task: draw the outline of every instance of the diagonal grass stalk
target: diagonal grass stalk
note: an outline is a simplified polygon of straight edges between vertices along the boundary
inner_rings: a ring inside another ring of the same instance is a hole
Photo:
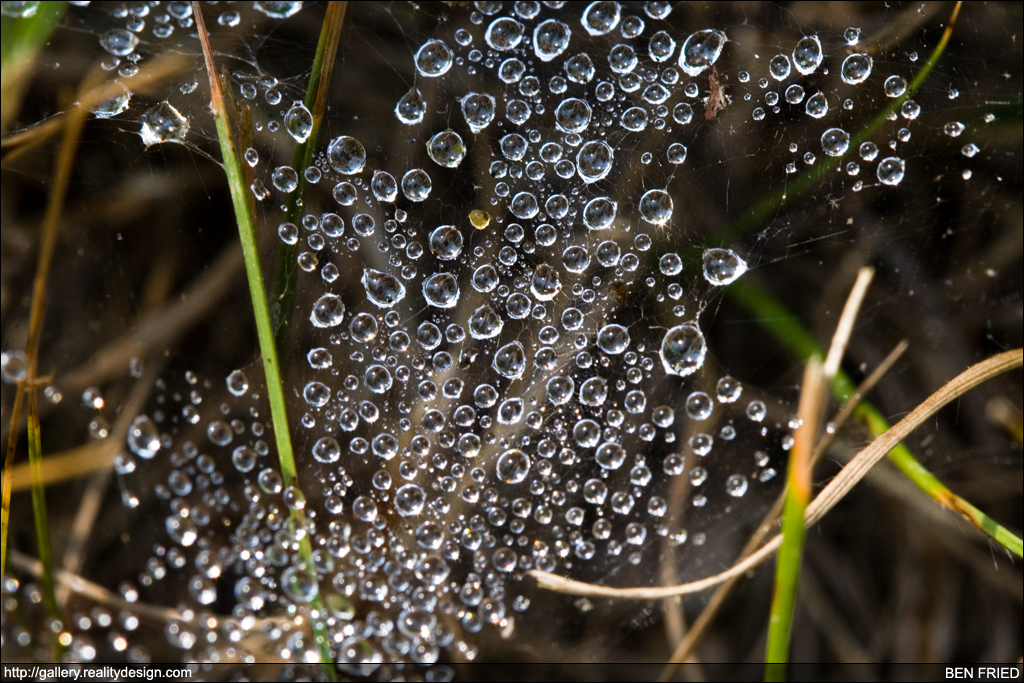
[[[193,2],[193,11],[202,45],[211,93],[211,103],[243,252],[267,386],[267,392],[282,478],[285,487],[293,486],[298,490],[297,469],[293,452],[284,389],[262,273],[254,226],[241,164],[233,136],[226,106],[203,17],[201,3]],[[323,612],[322,600],[319,591],[311,603],[320,618],[312,618],[311,624],[324,674],[333,679],[334,671],[329,634],[322,620]],[[299,553],[307,565],[311,564],[312,546],[307,534],[300,541]],[[305,515],[298,509],[290,508],[290,514],[303,529],[306,525]]]
[[[900,443],[887,455],[894,465],[938,503],[952,510],[1017,555],[1022,557],[1022,542],[1020,538],[951,491],[918,461],[907,446]],[[805,359],[822,352],[817,342],[784,305],[768,293],[748,283],[737,282],[727,289],[727,294],[758,317],[759,321],[798,357]],[[866,426],[873,436],[880,436],[891,427],[884,417],[870,402],[860,402],[853,415]],[[856,392],[856,384],[840,370],[832,381],[832,393],[840,400],[845,401]]]
[[[315,148],[326,105],[329,87],[341,31],[348,3],[343,1],[329,3],[316,50],[304,102],[312,117],[312,125],[307,138],[295,147],[292,166],[298,172],[298,185],[284,217],[284,221],[295,224],[300,221],[309,183],[302,171],[312,165]],[[278,250],[272,297],[273,319],[276,345],[279,353],[284,354],[287,344],[295,285],[298,246],[281,243]]]

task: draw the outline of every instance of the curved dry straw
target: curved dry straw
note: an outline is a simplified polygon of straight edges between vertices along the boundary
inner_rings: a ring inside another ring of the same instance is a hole
[[[1024,349],[1015,349],[997,355],[970,367],[933,394],[902,420],[857,454],[825,488],[818,494],[807,508],[804,520],[805,526],[813,525],[838,503],[868,472],[881,459],[919,426],[928,420],[943,407],[969,390],[1002,373],[1021,367],[1024,362]],[[537,580],[539,586],[552,591],[584,596],[624,599],[651,600],[699,592],[716,586],[746,572],[762,563],[778,550],[782,537],[778,535],[750,556],[721,573],[696,581],[672,586],[617,588],[571,580],[546,572],[532,570],[527,573]],[[1018,547],[1014,550],[1019,556],[1022,550]]]

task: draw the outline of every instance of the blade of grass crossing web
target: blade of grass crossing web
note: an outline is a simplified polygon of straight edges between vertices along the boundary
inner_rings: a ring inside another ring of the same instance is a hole
[[[888,457],[897,468],[938,503],[952,510],[1017,555],[1022,557],[1022,542],[1020,538],[951,491],[919,462],[905,444],[901,443],[889,452]],[[748,283],[737,282],[727,288],[726,293],[758,317],[758,321],[798,357],[805,359],[822,352],[817,342],[784,305],[768,293]],[[884,416],[869,402],[863,400],[854,411],[854,416],[866,426],[874,437],[886,432],[890,426]],[[832,390],[838,400],[845,401],[856,392],[856,384],[840,369],[831,382]]]
[[[210,84],[212,108],[242,247],[267,385],[267,392],[282,478],[285,488],[293,486],[298,490],[296,466],[290,436],[290,426],[287,416],[286,401],[258,251],[253,220],[240,159],[234,141],[223,94],[217,73],[200,3],[192,2]],[[324,612],[319,590],[316,596],[310,603],[319,618],[313,618],[311,624],[324,674],[333,679],[334,671],[329,635],[322,619]],[[311,566],[312,547],[307,534],[300,543],[299,553],[307,566]],[[304,530],[306,524],[305,517],[301,510],[290,508],[290,514]]]
[[[307,139],[297,145],[294,151],[292,165],[298,176],[298,185],[284,217],[284,222],[296,224],[300,222],[309,183],[305,177],[304,170],[312,165],[320,127],[326,106],[327,96],[344,18],[348,2],[330,2],[328,6],[317,47],[303,105],[311,112],[312,125]],[[275,339],[279,353],[285,354],[289,331],[296,274],[298,246],[281,243],[277,256],[272,303]]]
[[[783,511],[782,530],[782,541],[777,560],[774,590],[770,616],[766,657],[765,681],[784,681],[790,640],[805,530],[804,513],[811,496],[812,481],[811,476],[814,442],[825,402],[824,374],[820,358],[813,355],[807,365],[803,381],[798,413],[800,424],[794,435],[794,444],[791,450],[787,475],[787,488]]]

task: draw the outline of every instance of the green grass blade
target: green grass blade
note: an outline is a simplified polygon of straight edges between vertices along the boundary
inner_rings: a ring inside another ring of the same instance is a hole
[[[888,454],[890,461],[913,482],[941,505],[948,507],[1018,556],[1022,556],[1022,542],[1020,538],[951,491],[919,462],[905,444],[901,443]],[[822,350],[816,341],[783,304],[766,292],[747,282],[737,282],[726,289],[727,294],[757,317],[759,323],[771,332],[795,355],[805,360],[816,354],[821,354]],[[853,414],[866,426],[874,437],[888,430],[890,425],[883,415],[868,401],[862,401]],[[837,400],[845,402],[856,392],[856,385],[841,369],[832,381],[832,391]]]
[[[293,486],[301,492],[297,482],[297,470],[291,441],[290,424],[288,420],[285,395],[258,250],[253,219],[250,209],[241,161],[234,141],[223,94],[204,22],[200,3],[193,1],[193,10],[203,50],[211,91],[211,102],[225,169],[242,247],[267,386],[267,392],[282,478],[285,487]],[[323,620],[324,611],[320,591],[310,603],[320,617],[312,619],[312,628],[324,674],[333,679],[334,667],[330,646],[330,637]],[[311,563],[312,547],[307,534],[300,543],[299,553],[308,567]],[[302,510],[290,509],[291,516],[304,528],[307,523]]]
[[[304,101],[306,107],[312,115],[312,128],[307,139],[294,149],[292,165],[298,175],[298,185],[282,221],[296,224],[300,223],[308,187],[304,172],[312,164],[320,127],[323,119],[330,82],[345,14],[348,2],[331,2],[328,6],[317,47]],[[279,353],[285,354],[289,333],[296,274],[298,245],[290,245],[282,243],[278,249],[272,297],[275,340]]]
[[[784,679],[788,656],[798,579],[805,533],[804,514],[811,496],[814,443],[825,401],[824,376],[820,358],[815,354],[808,362],[803,381],[799,409],[800,425],[795,432],[795,441],[790,453],[782,523],[782,541],[777,559],[775,581],[769,626],[764,680],[769,681],[780,681]]]
[[[41,438],[36,389],[33,387],[28,389],[28,418],[27,422],[29,462],[32,479],[32,500],[38,555],[42,565],[42,583],[44,607],[52,623],[56,620],[60,620],[60,613],[56,599],[52,551],[44,486],[42,474],[42,457]],[[59,638],[59,631],[47,629],[53,639],[53,651],[54,661],[59,661],[62,649]]]
[[[40,2],[31,16],[17,18],[4,15],[0,16],[0,74],[0,130],[6,132],[9,124],[18,111],[22,95],[31,75],[39,51],[49,39],[64,13],[67,2]]]

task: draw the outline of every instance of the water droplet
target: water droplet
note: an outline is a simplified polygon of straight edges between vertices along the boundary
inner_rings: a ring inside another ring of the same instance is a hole
[[[344,304],[340,298],[333,294],[324,294],[315,302],[310,316],[310,320],[315,327],[321,328],[334,327],[341,323],[345,310]]]
[[[286,113],[284,117],[284,124],[287,131],[298,143],[303,143],[308,139],[312,129],[313,123],[312,115],[302,102],[296,101]]]
[[[639,208],[642,219],[648,222],[660,226],[664,226],[670,220],[673,210],[673,202],[671,197],[666,191],[658,189],[653,189],[646,192],[641,198]]]
[[[453,54],[446,44],[439,40],[430,40],[422,45],[415,55],[414,60],[417,71],[423,76],[432,77],[441,76],[451,68],[453,61]]]
[[[691,34],[684,43],[680,52],[679,65],[686,74],[692,77],[698,75],[717,61],[727,40],[725,33],[710,29],[706,29]]]
[[[523,347],[518,341],[514,341],[499,348],[495,353],[492,364],[493,369],[501,375],[509,379],[518,379],[522,374],[525,369],[526,363],[526,355]]]
[[[385,202],[394,202],[397,197],[397,183],[395,179],[391,174],[379,170],[374,172],[371,182],[371,190],[378,201]]]
[[[577,83],[589,83],[594,77],[596,70],[592,60],[588,54],[581,53],[569,59],[565,63],[564,68],[570,81]]]
[[[706,393],[698,391],[690,394],[687,399],[685,405],[686,411],[691,419],[700,421],[708,418],[712,414],[713,408],[713,401]]]
[[[503,326],[503,322],[499,315],[489,306],[485,304],[476,309],[470,318],[468,324],[470,335],[476,339],[487,339],[492,338],[500,334]]]
[[[818,92],[809,98],[805,106],[805,110],[807,114],[814,118],[819,119],[825,116],[828,111],[828,103],[824,93]]]
[[[591,108],[585,101],[577,98],[566,98],[559,103],[555,110],[555,120],[559,128],[569,133],[579,133],[587,128],[591,119]]]
[[[501,454],[497,462],[496,469],[496,475],[502,481],[509,484],[516,484],[525,480],[530,468],[531,464],[529,457],[519,449],[510,449]]]
[[[437,273],[425,279],[422,288],[423,294],[427,304],[439,308],[452,308],[457,304],[459,296],[458,282],[454,276],[448,273]]]
[[[327,158],[332,167],[338,172],[345,175],[351,175],[359,173],[364,168],[366,157],[365,149],[359,141],[350,136],[338,136],[330,143],[327,150]]]
[[[394,502],[395,510],[401,516],[415,516],[421,514],[426,504],[426,494],[420,487],[414,484],[407,484],[400,487],[395,491]]]
[[[894,157],[888,157],[879,162],[877,169],[877,174],[878,180],[884,184],[894,186],[900,183],[904,176],[905,170],[904,162],[900,158]]]
[[[847,150],[849,146],[849,136],[842,128],[830,128],[824,132],[821,138],[822,147],[825,153],[829,156],[835,157],[842,156]]]
[[[559,272],[548,264],[539,264],[535,269],[531,279],[530,290],[534,297],[539,301],[548,301],[554,298],[562,288]]]
[[[471,92],[462,98],[461,107],[463,115],[472,132],[479,133],[491,123],[495,114],[495,98],[488,94]]]
[[[663,62],[669,60],[675,51],[676,43],[666,31],[660,31],[651,36],[648,46],[649,53],[652,59],[656,62]]]
[[[791,66],[789,58],[783,54],[779,54],[772,58],[769,63],[769,71],[772,78],[778,81],[784,80],[790,75]]]
[[[229,374],[226,379],[226,386],[230,393],[235,396],[242,396],[249,390],[249,383],[247,378],[243,371],[236,369]]]
[[[426,103],[423,99],[421,92],[413,86],[407,93],[400,98],[395,108],[395,114],[399,121],[407,125],[417,124],[421,122],[426,111]]]
[[[713,285],[729,285],[747,271],[747,265],[745,261],[732,251],[727,249],[709,249],[704,252],[703,267],[705,279]]]
[[[281,19],[290,17],[299,12],[302,8],[304,3],[300,0],[257,0],[254,4],[254,9],[270,17]]]
[[[298,185],[298,176],[294,169],[288,166],[276,167],[272,175],[272,181],[275,187],[280,191],[287,193],[294,192]]]
[[[461,137],[455,131],[448,130],[437,133],[432,137],[427,146],[428,154],[434,162],[444,167],[453,168],[457,167],[465,157],[466,149]]]
[[[533,38],[534,54],[545,63],[551,61],[565,51],[570,41],[571,31],[567,25],[554,19],[548,19],[537,26],[534,31]]]
[[[725,487],[728,494],[734,497],[742,497],[746,492],[748,488],[748,481],[745,476],[738,474],[734,474],[727,479]]]
[[[485,33],[485,41],[492,49],[503,51],[511,50],[518,46],[522,39],[524,31],[523,25],[517,20],[507,17],[502,17],[493,21],[488,27]]]
[[[627,330],[623,326],[616,324],[604,325],[598,332],[597,337],[597,344],[601,350],[610,355],[615,355],[623,353],[628,347],[630,343],[630,336]]]
[[[595,460],[603,469],[612,470],[620,468],[625,461],[627,456],[626,450],[619,444],[612,442],[603,442],[597,449],[595,453]]]
[[[106,119],[111,118],[127,110],[131,99],[132,93],[122,86],[122,92],[96,105],[91,111],[97,118]]]
[[[591,230],[604,230],[610,228],[615,218],[617,211],[617,203],[606,197],[597,197],[588,201],[583,210],[583,219],[586,226]]]
[[[361,280],[369,301],[381,308],[389,308],[404,298],[406,291],[404,285],[395,277],[389,273],[367,268],[365,268]]]
[[[127,444],[132,452],[145,459],[152,459],[161,448],[161,444],[156,425],[148,416],[140,415],[134,419],[129,428],[127,436]]]
[[[337,441],[331,437],[324,437],[317,440],[312,449],[312,455],[318,462],[326,464],[337,462],[341,454],[341,448]]]
[[[957,121],[946,123],[943,129],[945,134],[951,137],[957,137],[962,134],[965,128],[963,124]]]
[[[148,147],[152,145],[167,142],[183,142],[189,130],[189,122],[180,112],[167,102],[163,101],[152,108],[143,116],[140,133],[143,143]]]
[[[814,36],[804,36],[796,45],[792,53],[794,66],[801,74],[806,75],[814,72],[821,63],[823,55],[820,41],[816,35]]]
[[[866,80],[871,73],[873,62],[872,58],[866,54],[860,53],[855,53],[848,56],[844,61],[841,67],[841,74],[843,81],[849,84],[858,84]]]
[[[432,182],[428,174],[421,169],[415,168],[406,172],[402,179],[402,191],[406,198],[414,202],[423,202],[429,195],[432,188]]]
[[[884,91],[887,96],[891,98],[896,98],[901,96],[907,91],[907,82],[903,77],[896,75],[891,75],[884,81]]]
[[[670,329],[663,338],[660,350],[660,356],[666,373],[684,376],[690,375],[700,368],[703,364],[706,352],[706,346],[704,338],[700,330],[695,324],[686,323]]]
[[[138,45],[139,41],[138,37],[133,33],[125,29],[120,28],[116,28],[108,31],[101,36],[100,41],[101,47],[110,54],[120,57],[126,56],[132,53]]]

